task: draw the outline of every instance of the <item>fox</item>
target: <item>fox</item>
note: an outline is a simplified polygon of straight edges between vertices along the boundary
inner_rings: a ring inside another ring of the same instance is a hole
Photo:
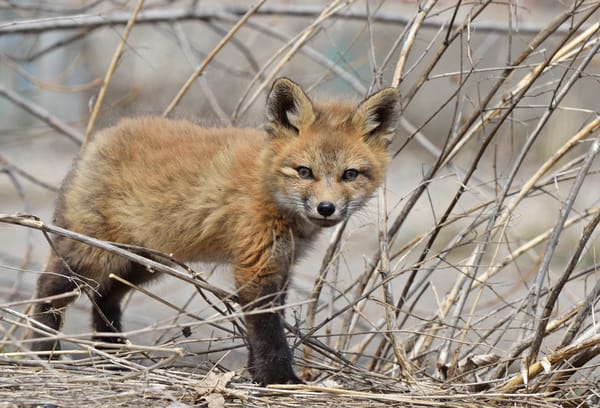
[[[285,336],[283,314],[271,306],[283,306],[293,265],[306,254],[321,230],[338,224],[363,207],[383,181],[390,159],[387,151],[400,114],[399,93],[396,88],[384,88],[355,105],[338,101],[315,102],[293,80],[283,77],[274,81],[267,97],[264,124],[261,128],[203,127],[186,120],[147,116],[121,119],[117,124],[99,131],[77,157],[59,189],[53,221],[55,225],[102,240],[148,248],[166,253],[183,262],[213,262],[231,265],[238,302],[244,312],[255,311],[244,315],[248,353],[247,368],[253,380],[260,385],[301,383],[293,368],[293,355]],[[130,287],[110,277],[111,273],[139,286],[157,278],[158,273],[150,273],[141,265],[93,246],[58,235],[51,238],[52,250],[45,268],[36,285],[36,297],[41,301],[33,305],[32,319],[55,330],[61,330],[66,307],[75,299],[55,296],[72,291],[84,281],[91,285],[93,333],[111,334],[97,339],[122,344],[121,301]],[[60,349],[60,344],[30,329],[31,350],[50,352]]]

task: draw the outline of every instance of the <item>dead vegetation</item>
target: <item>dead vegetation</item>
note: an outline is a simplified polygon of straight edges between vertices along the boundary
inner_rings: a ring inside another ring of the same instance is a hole
[[[261,0],[246,8],[196,2],[105,2],[53,3],[0,1],[0,38],[6,39],[1,60],[0,75],[0,95],[5,102],[0,129],[8,153],[0,153],[2,185],[0,268],[3,273],[1,300],[0,408],[25,405],[66,406],[388,406],[597,406],[600,402],[600,334],[597,321],[600,292],[597,225],[600,221],[599,166],[600,0],[571,0],[560,3],[426,0],[418,2],[342,1],[296,6]],[[234,294],[215,282],[209,268],[184,265],[146,249],[103,242],[52,226],[49,218],[39,219],[34,198],[42,190],[52,196],[58,187],[30,162],[15,162],[13,151],[33,152],[38,137],[71,143],[71,157],[97,127],[150,98],[163,115],[199,115],[226,124],[252,122],[272,81],[285,74],[308,86],[360,97],[380,86],[400,87],[404,113],[392,151],[394,162],[385,189],[381,189],[370,212],[328,234],[322,258],[299,266],[287,309],[289,342],[295,346],[296,363],[309,385],[260,388],[248,382],[243,359],[243,325]],[[60,233],[133,259],[187,289],[176,296],[153,288],[135,288],[150,310],[161,306],[168,316],[148,319],[126,334],[132,341],[118,350],[90,341],[91,333],[52,333],[27,319],[33,279],[48,248],[44,238]],[[66,359],[50,362],[31,353],[21,335],[30,325],[64,342]],[[89,101],[90,112],[72,111],[81,100]],[[48,75],[42,70],[50,58],[58,67]],[[15,120],[15,109],[28,118]],[[13,240],[23,245],[12,251]]]

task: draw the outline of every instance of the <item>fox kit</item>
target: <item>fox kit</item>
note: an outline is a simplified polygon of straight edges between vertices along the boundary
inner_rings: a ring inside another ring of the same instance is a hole
[[[340,103],[319,104],[312,102],[297,84],[281,77],[273,85],[267,100],[265,130],[225,128],[203,128],[186,121],[149,117],[122,120],[117,126],[100,131],[78,159],[63,184],[57,203],[54,222],[59,226],[103,240],[142,246],[172,254],[177,260],[220,262],[232,264],[239,302],[245,311],[283,303],[291,267],[305,252],[321,229],[339,223],[361,207],[381,183],[388,163],[387,147],[399,115],[399,93],[391,87],[377,92],[355,107]],[[138,264],[94,247],[57,235],[45,273],[40,276],[37,287],[37,297],[45,298],[71,291],[82,280],[92,284],[93,322],[95,332],[121,332],[121,300],[129,288],[108,276],[112,273],[138,285],[156,277]],[[255,381],[261,384],[301,382],[292,370],[292,355],[285,337],[282,318],[276,311],[245,315],[249,353],[248,368]],[[32,315],[36,320],[54,329],[60,329],[64,309],[72,300],[63,297],[36,304]],[[31,331],[34,350],[55,350],[60,345]],[[107,341],[119,342],[123,339],[116,334]]]

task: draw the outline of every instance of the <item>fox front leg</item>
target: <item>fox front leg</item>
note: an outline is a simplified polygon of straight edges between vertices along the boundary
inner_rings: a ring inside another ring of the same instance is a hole
[[[285,299],[287,273],[282,273],[272,268],[258,270],[254,269],[236,268],[235,274],[238,296],[246,314],[245,319],[247,331],[247,341],[249,350],[248,367],[254,381],[262,385],[275,384],[293,384],[302,382],[295,374],[292,367],[292,353],[287,343],[284,331],[282,313],[278,311],[269,311],[262,312],[261,309],[267,310],[272,307],[282,305]]]

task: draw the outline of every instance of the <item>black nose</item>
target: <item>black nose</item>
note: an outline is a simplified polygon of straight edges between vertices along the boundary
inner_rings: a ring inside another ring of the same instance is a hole
[[[331,216],[335,211],[335,205],[331,202],[325,201],[318,203],[317,209],[318,213],[323,216],[326,217]]]

